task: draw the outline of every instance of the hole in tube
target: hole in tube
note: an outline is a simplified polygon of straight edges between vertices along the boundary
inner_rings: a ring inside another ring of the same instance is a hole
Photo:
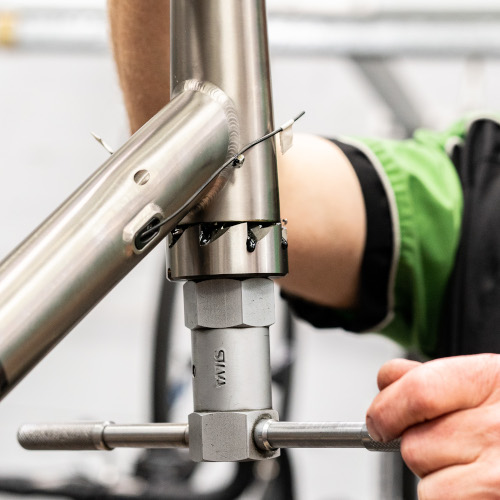
[[[145,170],[140,170],[134,174],[134,181],[139,185],[143,185],[147,183],[150,179],[150,175],[149,171]]]

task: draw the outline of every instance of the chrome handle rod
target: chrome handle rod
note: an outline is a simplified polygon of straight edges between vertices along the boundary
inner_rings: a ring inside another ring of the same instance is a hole
[[[280,448],[365,448],[370,451],[380,451],[389,452],[400,451],[400,439],[385,443],[375,441],[368,432],[365,423],[361,422],[280,422],[269,419],[264,419],[257,424],[254,430],[254,438],[258,447],[263,450],[272,450]]]
[[[87,422],[83,423],[47,424],[28,424],[21,426],[18,432],[18,440],[22,447],[29,450],[110,450],[123,447],[130,448],[187,448],[189,444],[188,425],[167,423],[123,425],[117,425],[111,422]]]
[[[111,422],[86,422],[81,423],[45,424],[28,424],[21,426],[18,432],[18,441],[25,449],[34,450],[110,450],[116,448],[189,448],[189,424],[176,424],[165,423],[151,424],[118,425]],[[282,448],[364,448],[370,451],[398,452],[401,444],[399,439],[386,443],[381,443],[372,439],[363,422],[280,422],[270,419],[261,419],[251,432],[258,448],[264,451],[270,451]]]

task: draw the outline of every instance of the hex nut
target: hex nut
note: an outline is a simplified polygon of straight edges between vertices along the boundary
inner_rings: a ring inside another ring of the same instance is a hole
[[[279,456],[280,450],[262,451],[256,447],[254,440],[254,428],[257,422],[264,418],[278,419],[278,413],[274,410],[258,410],[245,412],[196,412],[189,415],[189,453],[192,460],[198,462],[206,461],[211,462],[231,462],[251,460],[262,460]]]
[[[223,279],[215,279],[198,282],[189,281],[184,285],[185,323],[189,329],[214,328],[263,327],[273,324],[275,320],[274,313],[274,283],[268,278],[251,278],[246,280]]]

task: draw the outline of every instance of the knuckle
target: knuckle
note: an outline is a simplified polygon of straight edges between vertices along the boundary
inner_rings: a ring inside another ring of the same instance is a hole
[[[387,419],[384,416],[386,405],[377,397],[372,403],[372,404],[368,410],[366,417],[374,423],[379,431],[383,431],[387,423]]]
[[[402,437],[400,449],[401,453],[403,459],[410,469],[411,469],[419,475],[417,471],[421,468],[422,462],[422,448],[421,441],[416,433],[411,431],[406,431]]]
[[[406,431],[403,435],[401,442],[401,454],[403,459],[406,464],[418,477],[423,478],[435,471],[440,466],[436,461],[436,455],[429,441],[430,436],[426,430],[419,426]]]
[[[418,483],[417,490],[418,500],[431,500],[436,497],[432,497],[431,494],[432,494],[429,487],[429,481],[425,479],[423,479]]]
[[[426,373],[426,370],[417,370],[411,375],[411,379],[408,384],[409,400],[409,411],[414,415],[420,416],[425,416],[431,413],[432,410],[435,405],[435,400],[432,396],[432,387],[429,383],[429,378]]]
[[[375,421],[379,421],[382,410],[382,406],[380,402],[380,398],[376,397],[374,401],[372,403],[368,411],[367,415],[373,419]]]
[[[389,374],[393,364],[391,360],[388,362],[384,363],[380,368],[377,375],[377,383],[379,387],[384,384],[385,384],[389,376]]]
[[[463,491],[458,492],[457,489],[452,482],[437,480],[431,476],[428,478],[424,478],[418,483],[417,490],[418,500],[454,500],[463,499],[472,500],[471,497],[463,495]]]

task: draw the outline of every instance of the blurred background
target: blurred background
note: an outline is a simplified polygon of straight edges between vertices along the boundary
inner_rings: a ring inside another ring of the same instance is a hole
[[[269,25],[276,124],[282,123],[302,110],[307,112],[295,129],[331,137],[341,134],[406,138],[417,127],[444,128],[471,110],[500,110],[500,5],[494,0],[407,0],[402,3],[395,0],[268,0]],[[116,149],[128,138],[128,127],[108,40],[105,0],[0,0],[0,258],[4,257],[105,160],[109,154],[89,135],[95,133]],[[62,479],[76,477],[129,493],[137,486],[132,480],[141,451],[119,450],[110,453],[88,452],[31,452],[21,449],[16,440],[17,427],[24,422],[60,422],[78,420],[112,420],[118,423],[150,422],[153,339],[160,293],[165,272],[165,250],[161,244],[0,404],[0,478],[29,477],[50,488]],[[295,340],[291,349],[284,338],[286,310],[280,305],[281,318],[272,330],[275,362],[296,358],[290,389],[290,421],[360,421],[376,392],[376,372],[384,361],[403,354],[394,343],[375,335],[358,336],[340,331],[317,331],[302,322],[294,322]],[[391,459],[362,450],[298,450],[290,454],[297,499],[306,500],[367,500],[411,498],[401,487],[401,472]],[[169,370],[176,387],[172,420],[183,422],[191,410],[189,379],[190,332],[184,327],[181,300],[175,300],[172,330],[175,337]],[[225,464],[207,464],[195,470],[194,484],[203,493],[231,473]],[[255,487],[241,498],[263,498],[262,491]],[[0,493],[0,498],[20,498],[10,493]]]

